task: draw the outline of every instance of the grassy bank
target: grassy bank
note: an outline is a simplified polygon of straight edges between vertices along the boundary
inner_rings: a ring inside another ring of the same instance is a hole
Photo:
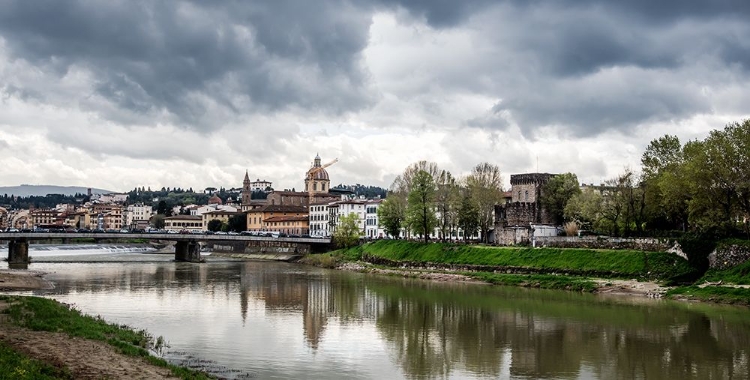
[[[152,364],[169,369],[176,376],[183,379],[208,379],[212,378],[202,373],[185,368],[172,365],[161,359],[150,355],[148,350],[161,348],[165,342],[160,338],[154,339],[145,331],[134,331],[127,327],[108,323],[102,319],[84,315],[77,310],[49,299],[34,297],[0,296],[0,300],[6,301],[10,305],[3,311],[15,325],[32,330],[65,333],[71,336],[105,342],[114,347],[122,354],[135,357],[140,357]],[[11,352],[3,351],[0,363],[15,363],[26,360],[22,357],[14,359],[19,354]],[[28,378],[45,378],[47,369],[42,366],[33,370],[40,376]]]
[[[333,262],[363,259],[378,264],[390,266],[441,266],[453,268],[464,267],[481,271],[492,271],[499,270],[517,273],[540,274],[565,274],[577,276],[591,276],[648,280],[667,281],[689,275],[693,270],[685,261],[671,254],[660,252],[651,252],[624,250],[567,249],[553,248],[497,247],[473,246],[435,243],[427,244],[396,240],[385,240],[365,244],[357,247],[332,252],[320,260],[329,260]]]
[[[73,379],[72,374],[65,368],[58,368],[37,360],[31,358],[14,350],[2,342],[0,342],[0,379],[36,380],[57,379]]]
[[[750,289],[744,288],[736,288],[724,286],[710,286],[700,287],[696,285],[678,287],[670,290],[666,294],[667,297],[675,299],[682,299],[711,302],[731,304],[750,306]]]

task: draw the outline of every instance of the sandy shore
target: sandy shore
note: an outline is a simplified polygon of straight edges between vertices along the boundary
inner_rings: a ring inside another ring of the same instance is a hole
[[[175,378],[168,369],[153,365],[140,358],[122,355],[107,343],[68,336],[67,334],[28,330],[11,324],[7,315],[1,313],[9,305],[4,301],[0,300],[0,340],[20,352],[56,367],[67,367],[75,379],[160,379]],[[44,273],[24,270],[0,270],[0,291],[14,291],[48,289],[54,288],[53,284],[42,278]]]

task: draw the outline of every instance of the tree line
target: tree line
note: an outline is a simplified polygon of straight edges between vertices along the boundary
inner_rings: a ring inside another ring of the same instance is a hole
[[[503,197],[502,185],[503,181],[499,167],[486,162],[476,165],[466,177],[457,178],[448,171],[440,168],[435,162],[419,161],[409,166],[394,181],[387,196],[378,209],[379,223],[390,236],[400,237],[402,229],[407,237],[421,237],[426,243],[431,233],[437,229],[439,233],[439,238],[444,241],[458,235],[460,229],[465,239],[479,233],[483,241],[487,241],[488,234],[494,223],[494,207],[502,201]]]
[[[665,135],[650,142],[641,158],[641,169],[639,173],[629,169],[597,186],[587,186],[582,190],[570,188],[578,181],[569,172],[566,179],[555,177],[545,189],[546,206],[553,203],[556,194],[565,193],[564,197],[558,197],[557,210],[566,222],[575,224],[581,228],[615,236],[660,236],[681,234],[688,232],[706,236],[720,237],[750,235],[750,119],[739,123],[734,121],[721,130],[712,130],[704,140],[692,140],[682,144],[677,136]],[[559,208],[561,199],[564,206]]]

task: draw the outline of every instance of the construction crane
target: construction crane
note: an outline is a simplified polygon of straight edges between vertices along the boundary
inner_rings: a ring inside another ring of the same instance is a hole
[[[338,157],[333,160],[323,165],[319,166],[315,166],[308,171],[308,182],[307,184],[309,196],[308,207],[308,211],[313,201],[314,196],[313,189],[313,184],[314,178],[316,173],[338,162]]]

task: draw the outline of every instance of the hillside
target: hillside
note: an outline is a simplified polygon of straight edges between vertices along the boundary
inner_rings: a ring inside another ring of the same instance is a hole
[[[13,195],[22,197],[35,196],[44,196],[48,194],[59,194],[72,196],[77,193],[86,194],[88,190],[88,187],[72,186],[37,185],[28,185],[24,184],[19,186],[10,186],[0,187],[0,195],[6,194],[9,196]],[[91,188],[93,194],[100,194],[113,193],[113,191],[101,189]]]

